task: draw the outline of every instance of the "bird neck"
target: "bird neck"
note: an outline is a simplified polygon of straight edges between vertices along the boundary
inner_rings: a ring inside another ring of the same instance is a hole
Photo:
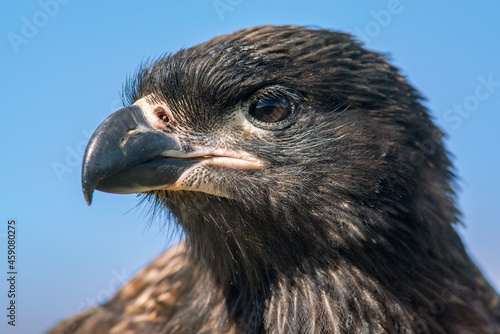
[[[263,212],[256,208],[237,205],[229,200],[211,197],[204,194],[190,194],[190,200],[177,201],[171,198],[169,203],[175,203],[169,209],[177,218],[186,233],[187,250],[194,264],[208,275],[220,290],[226,302],[229,319],[237,319],[246,333],[256,332],[268,317],[317,320],[320,315],[327,315],[332,324],[344,319],[360,322],[375,330],[377,318],[390,316],[414,331],[421,322],[430,325],[433,315],[431,311],[417,317],[420,308],[429,308],[433,300],[440,300],[443,291],[451,298],[461,298],[458,291],[461,286],[471,286],[476,272],[449,220],[450,214],[428,197],[415,201],[427,209],[410,205],[399,212],[385,208],[383,203],[347,209],[345,203],[319,203],[308,210],[297,210],[284,204],[283,212]],[[454,307],[448,307],[451,313],[460,311]],[[360,300],[370,301],[361,306]],[[289,312],[298,312],[295,316]]]

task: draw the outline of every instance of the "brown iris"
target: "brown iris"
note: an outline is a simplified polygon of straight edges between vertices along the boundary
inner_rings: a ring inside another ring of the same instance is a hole
[[[252,105],[249,111],[250,115],[259,121],[267,123],[276,123],[286,119],[289,115],[291,111],[291,105],[289,101],[286,97],[280,96],[268,96],[260,99],[256,104]]]

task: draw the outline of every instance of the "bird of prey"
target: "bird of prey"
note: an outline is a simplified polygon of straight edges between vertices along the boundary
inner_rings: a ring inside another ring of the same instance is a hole
[[[59,324],[50,333],[492,333],[500,333],[500,298],[468,255],[456,230],[460,217],[455,204],[453,168],[442,140],[443,134],[433,123],[420,95],[383,55],[367,50],[349,34],[293,26],[262,26],[239,31],[143,64],[125,86],[125,108],[114,113],[99,126],[91,138],[84,157],[82,176],[84,194],[89,205],[94,189],[114,193],[142,193],[156,210],[165,209],[184,232],[185,240],[156,259],[107,302]]]

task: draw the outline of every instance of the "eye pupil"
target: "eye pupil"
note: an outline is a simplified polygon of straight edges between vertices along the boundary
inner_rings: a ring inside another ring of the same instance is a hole
[[[279,122],[285,119],[289,116],[291,110],[291,106],[289,101],[286,97],[276,96],[261,98],[250,110],[250,114],[256,119],[262,122],[269,123],[274,123]]]

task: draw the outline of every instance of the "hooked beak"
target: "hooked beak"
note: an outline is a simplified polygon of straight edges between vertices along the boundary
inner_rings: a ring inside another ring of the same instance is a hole
[[[111,115],[99,126],[90,139],[84,155],[82,170],[82,186],[87,205],[91,204],[94,189],[106,192],[124,194],[147,191],[166,187],[174,183],[184,171],[200,159],[194,158],[175,158],[171,156],[181,156],[186,152],[174,138],[165,132],[154,129],[148,122],[139,106],[133,105],[119,110]]]

